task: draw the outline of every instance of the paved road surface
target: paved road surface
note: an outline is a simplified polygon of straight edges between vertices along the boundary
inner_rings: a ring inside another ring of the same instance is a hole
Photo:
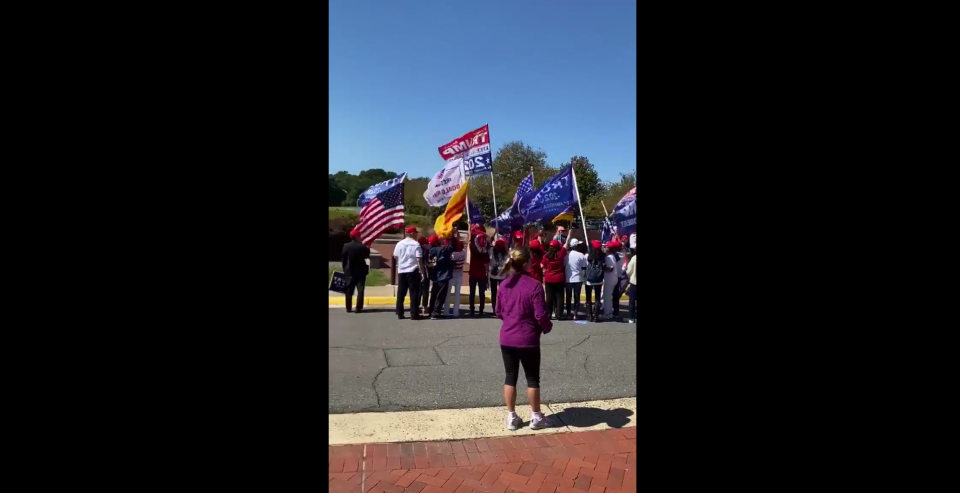
[[[328,309],[330,320],[329,345],[329,413],[371,412],[482,407],[502,405],[503,368],[498,341],[500,321],[494,318],[474,319],[467,318],[432,321],[398,320],[392,309],[378,307],[367,313],[349,314],[342,308]],[[541,397],[544,402],[572,402],[636,396],[636,325],[623,323],[577,324],[570,321],[554,322],[553,332],[542,336]],[[522,370],[518,384],[518,404],[526,404],[525,380]],[[621,315],[625,314],[624,302],[621,306]]]

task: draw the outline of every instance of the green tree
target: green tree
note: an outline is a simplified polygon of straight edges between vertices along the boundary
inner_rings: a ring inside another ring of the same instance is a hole
[[[565,163],[561,165],[561,169],[573,165],[576,177],[577,187],[579,193],[581,206],[584,207],[584,211],[588,210],[590,205],[598,200],[606,190],[606,184],[601,180],[594,166],[587,157],[579,156],[573,156]]]
[[[636,175],[634,171],[627,173],[620,173],[620,178],[616,181],[606,183],[606,189],[600,196],[585,207],[584,212],[588,218],[600,218],[604,217],[604,211],[600,201],[606,206],[608,212],[612,213],[613,208],[620,199],[631,189],[635,187],[636,179]]]
[[[328,186],[328,205],[333,206],[342,205],[342,202],[346,199],[346,195],[345,191],[341,189],[335,180],[331,179]]]

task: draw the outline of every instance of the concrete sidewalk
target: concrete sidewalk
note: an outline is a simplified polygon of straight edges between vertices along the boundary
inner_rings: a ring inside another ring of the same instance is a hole
[[[369,286],[365,288],[364,306],[396,306],[396,292],[397,286],[393,285],[385,286]],[[337,306],[338,307],[342,306],[345,301],[344,295],[338,292],[328,291],[329,298],[331,307]],[[465,303],[469,303],[469,285],[464,285],[461,289],[461,305]],[[586,300],[585,289],[582,288],[580,298],[581,304],[585,304]],[[486,289],[485,303],[492,303],[489,289]],[[621,298],[621,306],[627,302],[628,298],[625,292]],[[409,304],[409,295],[404,298],[406,304]],[[454,288],[451,287],[450,295],[454,294]],[[479,301],[479,292],[475,300]],[[337,304],[336,300],[341,300]]]

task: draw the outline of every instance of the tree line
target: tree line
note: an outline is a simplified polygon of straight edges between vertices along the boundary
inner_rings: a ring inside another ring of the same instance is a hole
[[[567,166],[573,165],[584,215],[590,218],[600,218],[604,216],[601,200],[610,212],[619,199],[635,185],[635,172],[621,173],[617,181],[605,182],[600,179],[593,164],[585,156],[574,156],[558,166],[551,166],[547,161],[547,154],[539,149],[535,150],[521,141],[507,142],[497,151],[493,161],[495,178],[497,211],[495,211],[489,174],[470,179],[469,199],[488,221],[498,215],[510,205],[521,180],[533,171],[535,184],[540,184]],[[372,185],[397,177],[399,173],[378,168],[360,171],[357,175],[344,171],[329,175],[329,206],[356,206],[359,195]],[[423,197],[431,177],[408,177],[405,181],[404,200],[407,213],[435,218],[444,212],[444,207],[429,207]],[[443,163],[437,162],[438,171]]]

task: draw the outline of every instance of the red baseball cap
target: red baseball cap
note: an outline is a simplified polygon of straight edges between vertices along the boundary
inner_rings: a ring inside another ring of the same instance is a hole
[[[406,228],[406,233],[417,233],[418,231],[415,226],[410,226]]]
[[[351,238],[353,238],[360,237],[361,235],[360,231],[355,229],[351,231],[350,232],[349,234]]]
[[[606,246],[609,248],[618,248],[622,246],[619,240],[614,239],[607,242]]]
[[[421,236],[418,241],[421,244],[428,244],[428,239],[425,237]]]
[[[540,243],[538,240],[534,239],[529,243],[529,247],[532,249],[539,249],[541,248]]]
[[[557,240],[551,240],[549,244],[550,247],[560,247],[561,245],[561,243]]]
[[[435,244],[438,243],[439,237],[438,239],[437,235],[431,235],[429,239],[429,243],[431,244]]]
[[[500,238],[501,239],[497,239],[494,244],[496,246],[505,246],[506,242],[504,239]]]
[[[600,249],[601,247],[601,242],[598,240],[592,240],[591,242],[591,246],[595,249]]]
[[[513,233],[514,238],[520,240],[523,238],[523,232],[521,231],[517,231]]]

